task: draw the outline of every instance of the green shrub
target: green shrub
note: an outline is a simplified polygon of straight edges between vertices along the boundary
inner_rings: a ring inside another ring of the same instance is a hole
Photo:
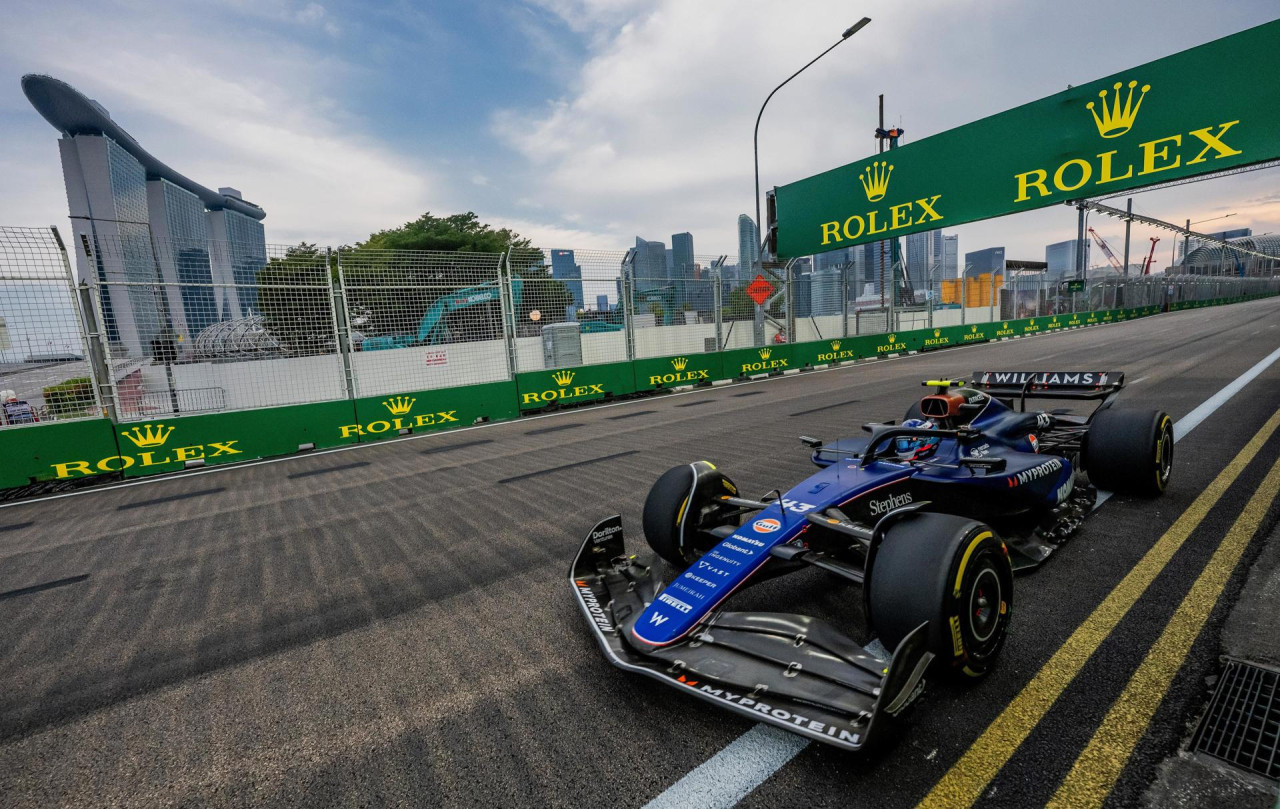
[[[79,377],[66,380],[58,384],[44,388],[42,392],[49,418],[54,419],[74,418],[93,415],[94,407],[94,396],[91,378]]]

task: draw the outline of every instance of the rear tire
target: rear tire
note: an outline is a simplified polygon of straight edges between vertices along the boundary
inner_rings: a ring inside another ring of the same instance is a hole
[[[1174,443],[1171,418],[1164,411],[1148,410],[1119,410],[1107,409],[1097,414],[1090,424],[1083,452],[1084,467],[1092,483],[1098,488],[1120,493],[1150,497],[1160,496],[1167,487],[1172,469]]]
[[[989,673],[1002,648],[1012,614],[1013,598],[1013,571],[1004,544],[986,524],[952,515],[914,512],[903,516],[888,527],[873,559],[868,578],[869,622],[887,650],[892,651],[913,629],[928,621],[928,649],[935,654],[934,666],[959,680],[979,679]]]
[[[723,495],[737,496],[738,491],[735,485],[709,462],[701,461],[671,468],[654,483],[644,504],[642,522],[647,543],[656,554],[678,568],[687,567],[720,541],[707,530],[724,525],[738,526],[740,518],[726,516],[737,509],[716,503],[714,498]]]

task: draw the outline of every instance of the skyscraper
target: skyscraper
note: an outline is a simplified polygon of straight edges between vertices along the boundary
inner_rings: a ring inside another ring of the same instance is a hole
[[[674,278],[688,280],[694,278],[694,266],[695,268],[693,238],[690,232],[676,233],[671,236]]]
[[[575,307],[580,310],[584,308],[584,299],[581,268],[575,261],[574,250],[551,250],[552,278],[565,284],[573,297]]]
[[[758,229],[752,217],[746,214],[741,214],[738,219],[739,263],[739,273],[742,278],[754,277],[755,265],[760,259],[759,245],[760,241]]]
[[[959,278],[959,266],[958,235],[943,236],[943,279],[953,280]]]
[[[258,313],[256,280],[258,271],[267,265],[264,227],[260,221],[239,211],[222,208],[207,212],[213,274],[215,278],[230,278],[237,286],[227,291],[237,316],[246,317]],[[242,199],[241,191],[230,187],[220,187],[217,192],[229,198]]]
[[[636,290],[641,291],[659,287],[666,286],[668,278],[667,272],[666,249],[663,242],[646,240],[641,237],[636,237],[636,253],[634,261],[634,274]]]
[[[267,261],[261,221],[266,213],[230,189],[214,191],[183,176],[147,152],[102,107],[63,82],[47,76],[23,76],[22,89],[36,110],[63,135],[58,144],[75,240],[93,249],[75,251],[80,278],[94,278],[103,284],[102,307],[108,341],[135,356],[150,355],[152,338],[170,330],[190,346],[199,331],[215,322],[244,314],[245,307],[233,290],[217,288],[216,284],[255,283],[257,272]],[[226,244],[217,261],[211,261],[210,248],[219,239],[236,239]],[[148,286],[164,281],[164,294],[156,296]]]
[[[1066,277],[1074,277],[1077,271],[1077,249],[1078,243],[1075,239],[1047,245],[1045,249],[1045,260],[1048,266],[1046,273],[1046,278],[1056,280]],[[1089,245],[1086,243],[1085,256],[1085,266],[1088,267]]]
[[[1004,271],[1005,255],[1005,247],[992,247],[965,254],[966,275],[974,276],[986,273],[999,272]]]
[[[908,276],[914,289],[921,290],[929,288],[937,283],[942,274],[944,246],[942,233],[939,229],[911,234],[905,237],[906,255],[905,260]]]

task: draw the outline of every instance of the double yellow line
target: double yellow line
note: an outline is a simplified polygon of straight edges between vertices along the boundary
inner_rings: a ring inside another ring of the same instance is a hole
[[[920,805],[929,809],[952,809],[972,804],[1049,710],[1095,652],[1280,426],[1278,410],[1113,590],[924,798]],[[1064,807],[1099,806],[1115,782],[1195,638],[1280,487],[1280,464],[1278,460],[1228,533],[1164,631],[1053,798],[1051,806]]]

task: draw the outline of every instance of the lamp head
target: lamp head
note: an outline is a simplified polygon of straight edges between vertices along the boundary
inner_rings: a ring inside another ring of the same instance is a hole
[[[845,30],[842,35],[842,39],[847,39],[856,33],[864,27],[871,21],[870,18],[864,17],[852,26]]]

